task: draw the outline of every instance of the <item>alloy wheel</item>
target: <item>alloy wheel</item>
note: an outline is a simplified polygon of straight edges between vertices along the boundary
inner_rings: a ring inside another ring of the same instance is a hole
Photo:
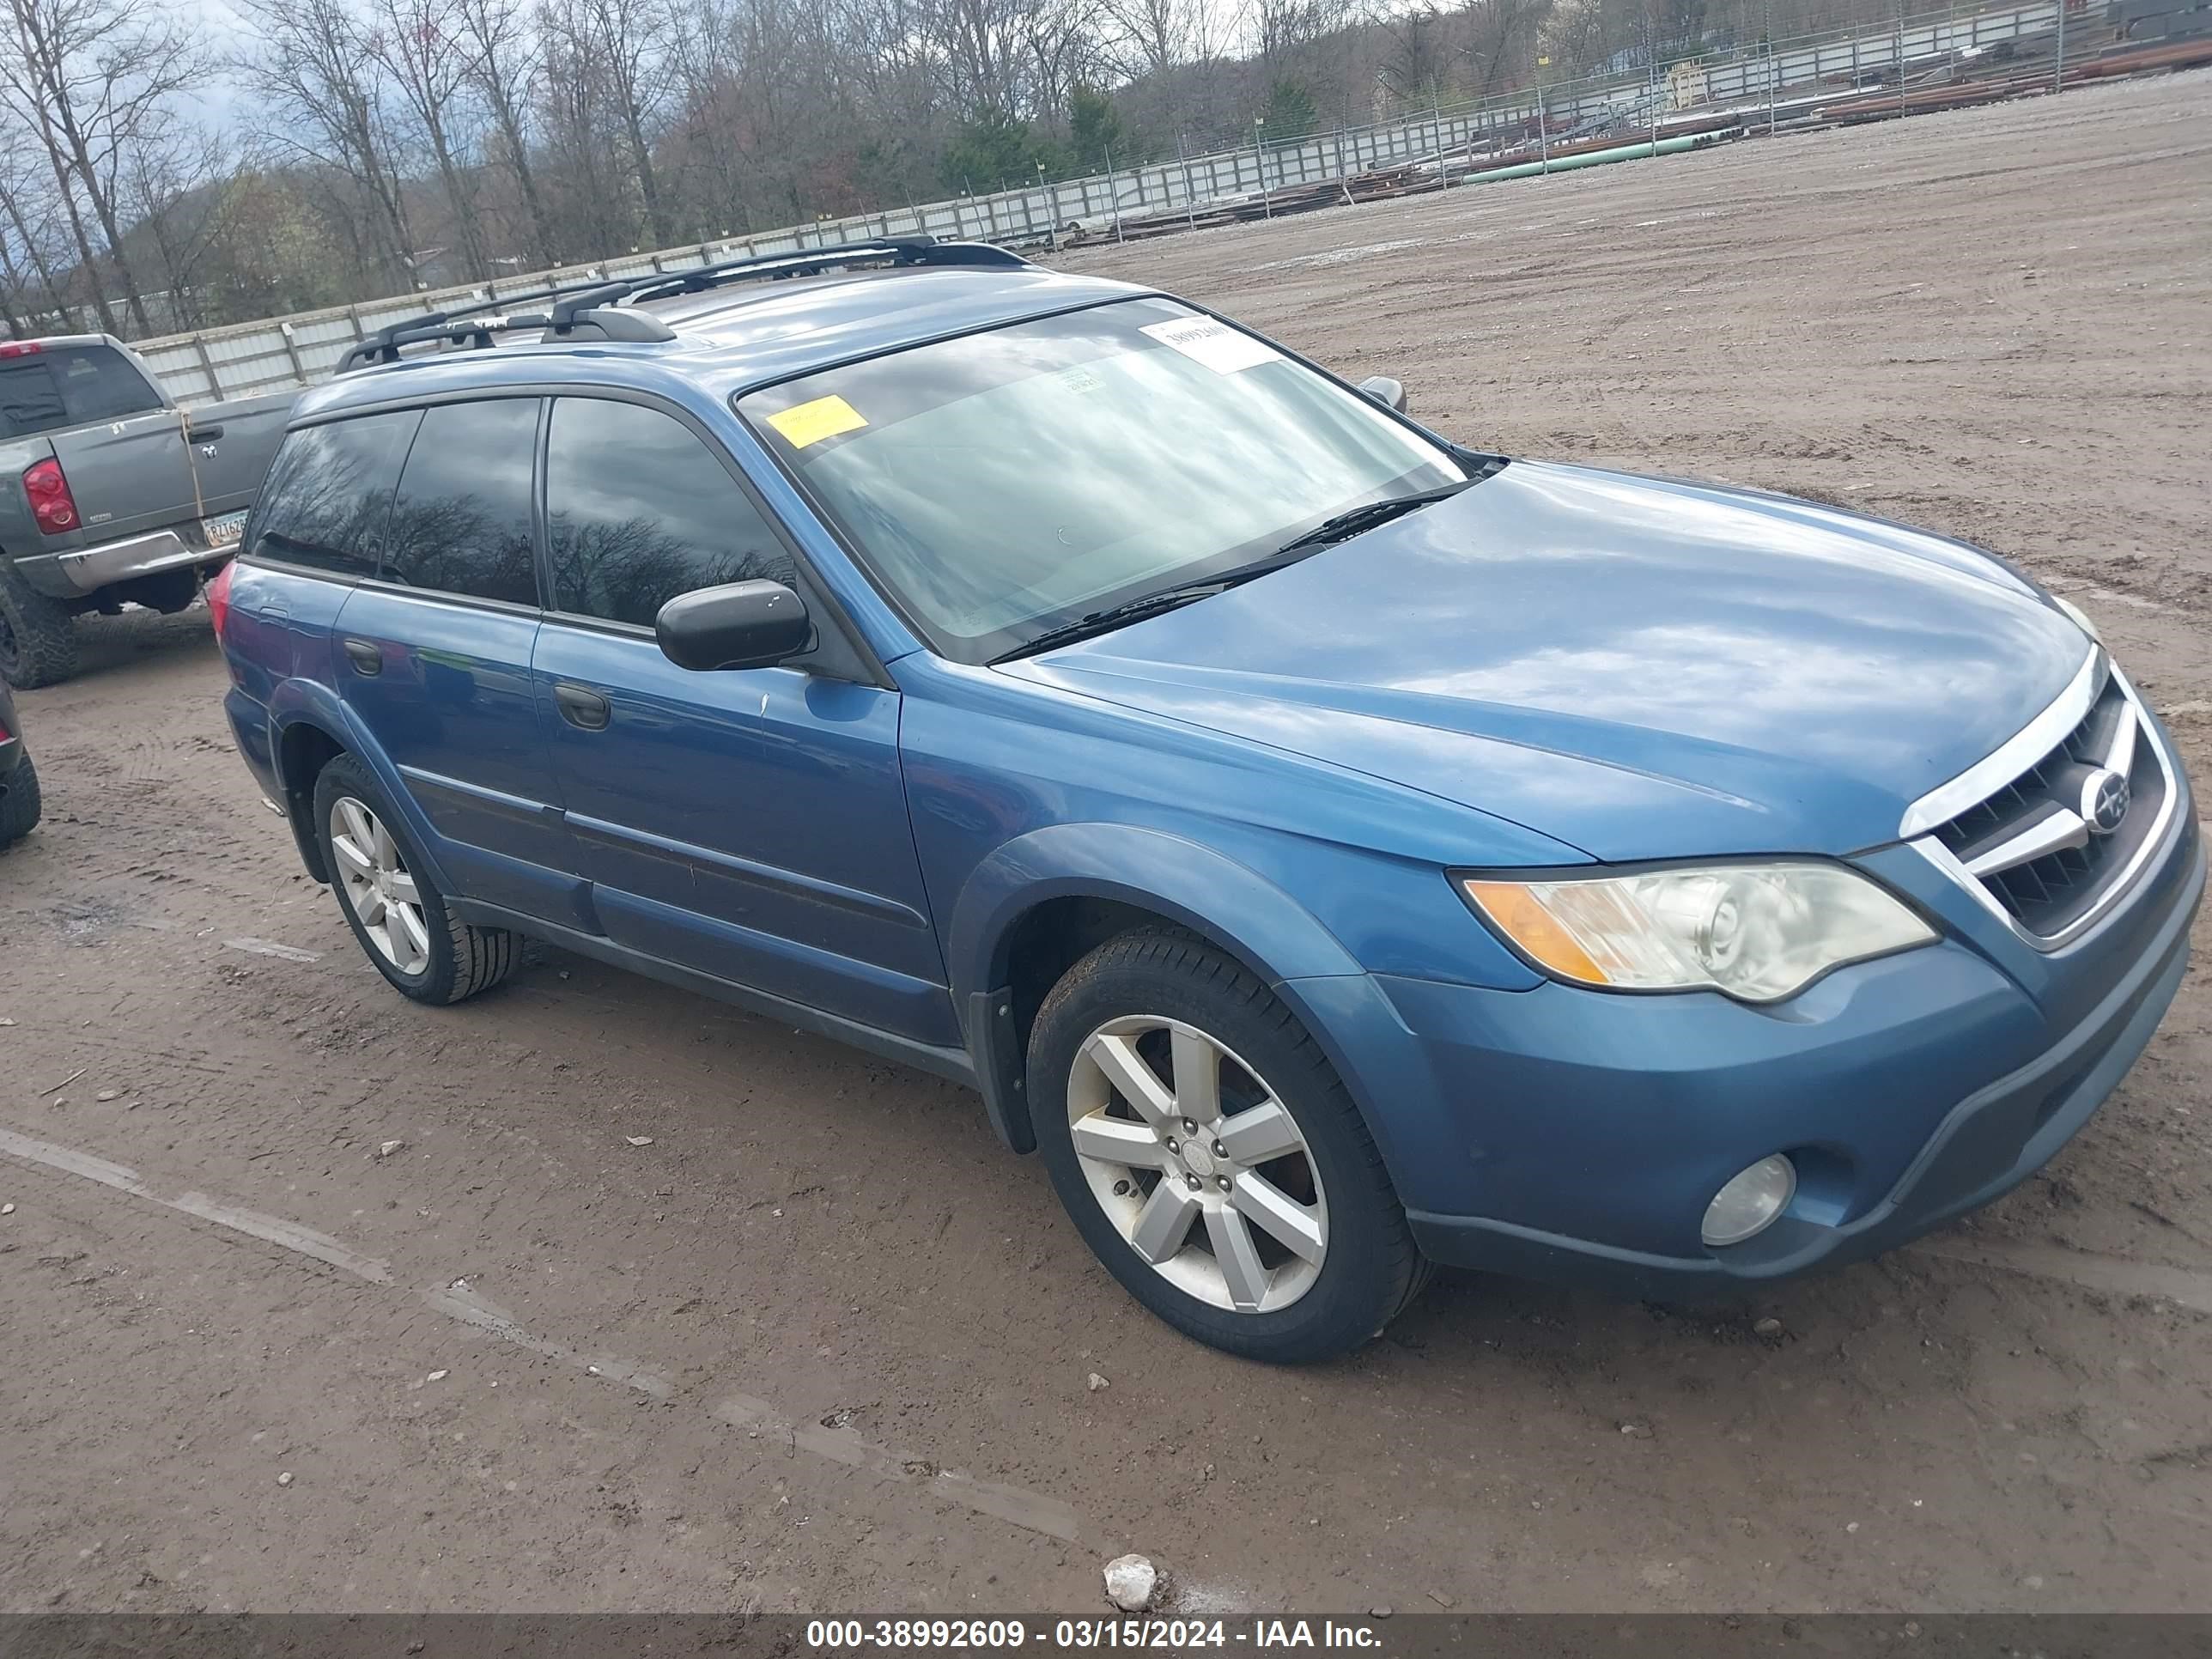
[[[1215,1307],[1267,1314],[1290,1305],[1312,1288],[1326,1257],[1329,1224],[1318,1169],[1293,1116],[1265,1081],[1227,1047],[1194,1026],[1162,1016],[1131,1016],[1108,1022],[1083,1041],[1070,1073],[1067,1103],[1073,1147],[1090,1188],[1109,1218],[1141,1259],[1179,1289]]]
[[[339,796],[331,805],[329,823],[330,843],[349,906],[374,948],[403,974],[418,974],[428,967],[429,939],[418,888],[387,828],[368,805],[350,796]]]

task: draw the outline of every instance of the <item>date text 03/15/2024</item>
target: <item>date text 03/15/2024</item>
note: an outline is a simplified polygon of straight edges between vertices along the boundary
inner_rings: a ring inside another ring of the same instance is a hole
[[[1048,1624],[1013,1618],[937,1620],[819,1620],[809,1621],[805,1634],[808,1646],[817,1649],[989,1650],[1049,1645],[1061,1650],[1228,1648],[1235,1644],[1256,1649],[1328,1648],[1375,1650],[1382,1647],[1381,1633],[1369,1622],[1269,1618],[1247,1620],[1060,1618]]]

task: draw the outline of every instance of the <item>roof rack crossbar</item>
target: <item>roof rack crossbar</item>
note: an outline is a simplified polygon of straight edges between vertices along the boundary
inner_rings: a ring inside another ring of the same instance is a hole
[[[435,329],[457,319],[501,311],[516,304],[560,298],[568,295],[600,290],[608,285],[605,277],[533,288],[446,309],[402,318],[377,330],[349,350],[342,362],[349,368],[354,356],[367,347],[376,362],[398,361],[394,347],[403,335],[420,339],[422,329]]]
[[[492,347],[495,335],[526,327],[543,326],[547,319],[543,314],[493,316],[422,318],[381,331],[376,337],[353,345],[343,355],[333,374],[344,374],[357,367],[372,363],[393,363],[402,361],[402,347],[438,340],[478,349]]]
[[[629,284],[617,279],[574,289],[558,299],[550,310],[548,327],[555,335],[566,333],[580,313],[613,303],[629,291]]]
[[[618,309],[608,305],[582,308],[571,313],[566,329],[553,327],[551,318],[547,319],[546,341],[572,337],[573,330],[593,329],[601,339],[611,342],[633,343],[665,343],[677,338],[676,332],[659,319],[646,313]]]

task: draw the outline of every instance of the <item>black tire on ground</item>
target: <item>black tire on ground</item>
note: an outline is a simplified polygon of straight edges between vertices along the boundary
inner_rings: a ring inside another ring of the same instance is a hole
[[[1164,928],[1126,933],[1101,945],[1076,964],[1046,997],[1030,1035],[1028,1085],[1037,1144],[1065,1208],[1102,1263],[1146,1308],[1185,1334],[1233,1354],[1273,1363],[1304,1364],[1335,1358],[1376,1337],[1416,1296],[1428,1278],[1389,1177],[1359,1111],[1322,1051],[1287,1007],[1242,965],[1188,933]],[[1241,1059],[1294,1119],[1325,1196],[1328,1236],[1322,1263],[1308,1289],[1287,1307],[1243,1312],[1214,1304],[1171,1282],[1144,1259],[1106,1212],[1076,1153],[1067,1106],[1071,1073],[1084,1042],[1108,1022],[1132,1016],[1167,1016],[1200,1030]]]
[[[73,676],[77,667],[77,645],[72,612],[68,605],[32,588],[4,557],[0,557],[0,678],[16,689],[29,690],[57,684]]]
[[[0,786],[0,847],[5,847],[19,840],[40,822],[42,811],[42,797],[38,776],[30,757],[26,754]]]
[[[507,930],[472,926],[453,917],[414,845],[373,775],[353,756],[334,756],[318,775],[313,795],[315,830],[341,912],[367,957],[394,988],[414,1000],[440,1005],[460,1002],[496,985],[510,973],[520,957],[520,937]],[[419,972],[404,972],[375,945],[349,899],[331,843],[331,819],[335,805],[348,797],[363,805],[389,832],[416,886],[428,939],[427,961]]]

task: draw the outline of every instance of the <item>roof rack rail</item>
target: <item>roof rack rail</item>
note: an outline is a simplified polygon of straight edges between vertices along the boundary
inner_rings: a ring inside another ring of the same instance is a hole
[[[587,280],[533,289],[396,321],[346,349],[334,372],[341,375],[365,364],[400,362],[404,346],[436,341],[477,349],[490,348],[497,334],[541,327],[544,343],[572,340],[580,329],[602,340],[659,343],[677,337],[664,321],[632,307],[641,301],[677,294],[704,292],[730,281],[749,278],[781,280],[846,266],[886,263],[893,267],[964,266],[1008,269],[1029,268],[1033,262],[996,245],[915,236],[890,236],[777,253],[751,255],[692,268],[623,278]],[[547,313],[514,313],[503,308],[542,299],[554,301]]]
[[[1008,269],[1029,268],[1032,263],[1018,254],[989,243],[939,240],[927,234],[876,238],[809,249],[747,256],[686,270],[667,271],[620,281],[623,295],[632,302],[677,294],[703,292],[729,281],[745,277],[787,278],[845,266],[884,262],[898,269],[921,266],[964,266]]]

